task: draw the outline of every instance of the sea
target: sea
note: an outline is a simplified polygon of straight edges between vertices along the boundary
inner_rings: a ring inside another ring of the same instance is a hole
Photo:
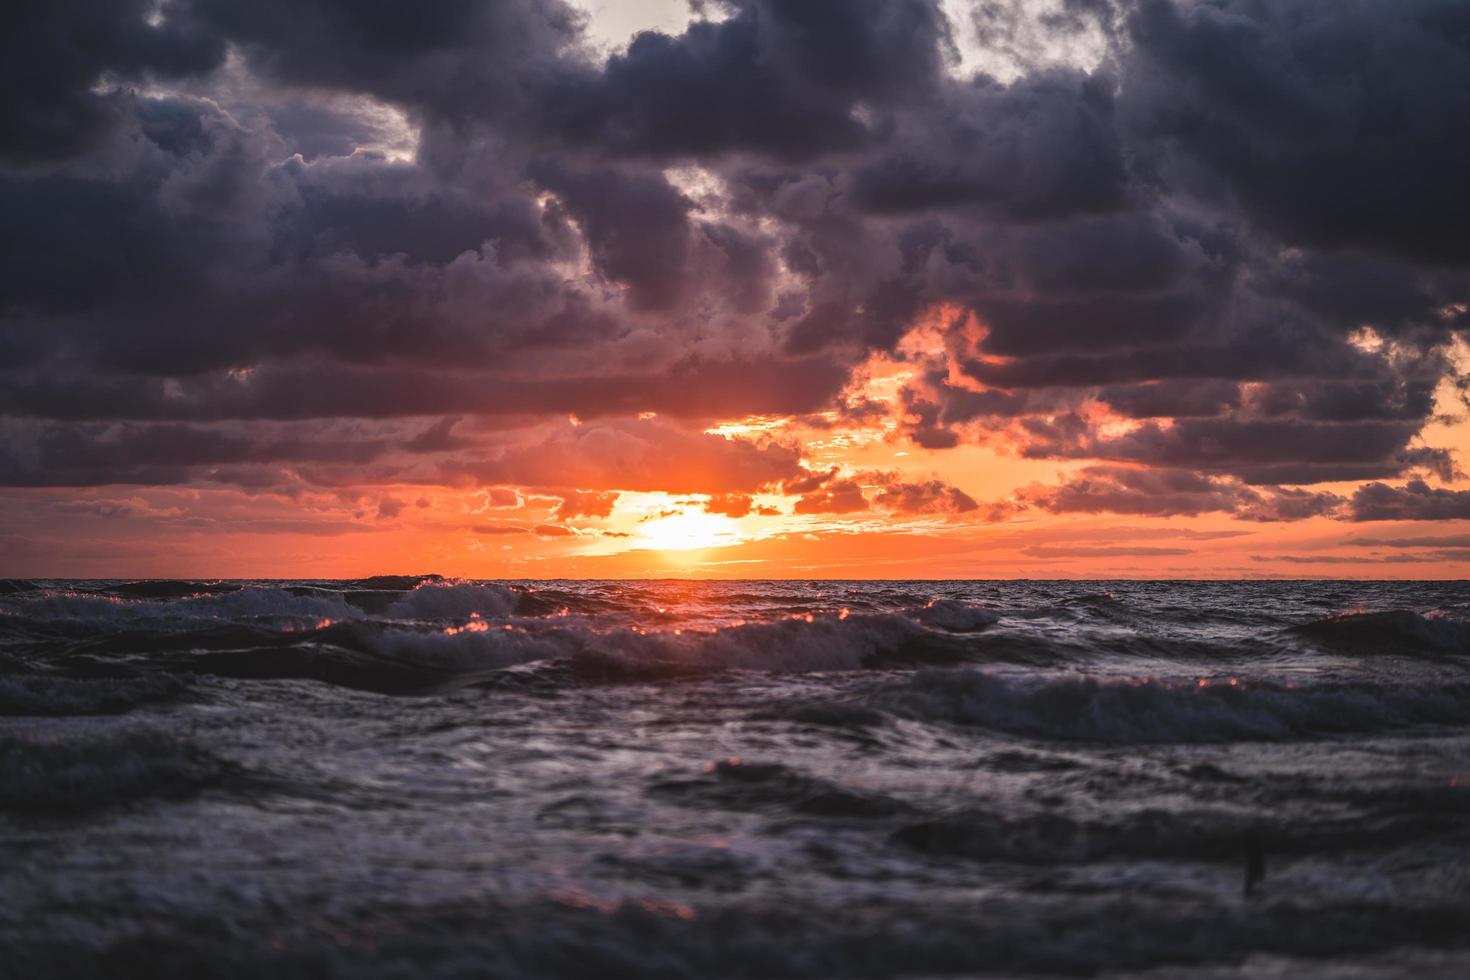
[[[1456,582],[910,581],[472,581],[413,575],[342,581],[0,581],[0,978],[431,978],[1470,977],[1470,584]]]

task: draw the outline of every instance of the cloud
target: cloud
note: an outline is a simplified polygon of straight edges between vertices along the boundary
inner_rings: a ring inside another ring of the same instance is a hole
[[[1274,555],[1251,555],[1250,559],[1254,562],[1277,564],[1343,565],[1414,563],[1442,560],[1442,556],[1430,554],[1423,555],[1401,554],[1381,556],[1272,554]]]
[[[880,480],[879,489],[872,502],[876,508],[904,514],[924,514],[941,513],[962,514],[977,510],[978,505],[969,495],[940,479],[935,479],[919,482],[904,482],[898,474],[878,474],[876,478]]]
[[[1430,548],[1470,549],[1470,535],[1469,534],[1409,537],[1368,538],[1356,537],[1348,539],[1345,544],[1362,547],[1415,548],[1419,547]]]
[[[1152,0],[1134,5],[1126,24],[1144,84],[1135,88],[1127,112],[1156,133],[1182,136],[1181,153],[1227,180],[1254,217],[1294,243],[1333,247],[1365,247],[1438,262],[1470,259],[1461,230],[1470,218],[1470,206],[1457,191],[1457,166],[1470,154],[1470,135],[1458,127],[1446,133],[1442,122],[1470,113],[1470,53],[1463,44],[1464,12],[1452,4],[1428,2],[1355,4],[1350,10],[1324,0],[1306,0],[1268,9],[1243,3],[1181,4]],[[1375,96],[1392,91],[1391,101]]]
[[[555,516],[562,520],[578,516],[607,518],[620,496],[617,492],[573,491],[566,495],[556,509]]]
[[[718,22],[696,21],[678,38],[650,32],[636,36],[626,51],[612,56],[602,73],[572,69],[552,83],[545,108],[552,132],[570,144],[625,156],[673,159],[755,153],[787,161],[861,148],[871,137],[855,111],[860,104],[877,108],[906,102],[933,92],[942,79],[942,42],[948,27],[936,5],[924,0],[820,0],[796,5],[767,0],[740,0],[728,5],[730,17]]]
[[[1332,515],[1344,501],[1331,492],[1269,487],[1256,488],[1230,477],[1218,477],[1183,469],[1151,469],[1109,466],[1088,466],[1056,486],[1032,485],[1019,493],[1021,503],[1055,513],[1117,513],[1166,517],[1226,513],[1248,520],[1265,522],[1297,520]]]
[[[479,524],[471,526],[471,530],[477,534],[493,536],[509,536],[527,534],[531,533],[530,529],[525,527],[510,525]]]
[[[1452,348],[1470,326],[1470,199],[1461,188],[1470,160],[1470,58],[1463,7],[1442,0],[1073,2],[1042,18],[1023,4],[986,4],[970,13],[985,50],[963,58],[939,0],[731,0],[676,34],[644,32],[603,60],[593,55],[582,11],[558,0],[449,0],[424,10],[332,0],[123,0],[103,5],[64,0],[31,10],[0,39],[0,216],[0,480],[14,487],[240,486],[254,491],[439,484],[489,486],[492,504],[518,486],[567,495],[560,518],[598,514],[623,490],[709,495],[708,511],[748,516],[756,493],[781,488],[802,514],[870,512],[999,520],[1017,512],[1229,515],[1244,520],[1465,518],[1458,474],[1451,450],[1427,443],[1439,393],[1461,380]],[[779,441],[711,436],[711,423],[760,415],[879,427],[934,454],[937,477],[860,471]],[[970,445],[1081,468],[1057,486],[1029,486],[984,507],[945,479],[945,451]],[[891,403],[862,387],[876,363],[900,379]],[[1363,483],[1346,501],[1318,484]]]
[[[502,487],[490,487],[485,490],[485,509],[514,509],[523,506],[524,502],[518,492],[514,489]]]
[[[0,157],[20,162],[61,159],[90,147],[125,116],[127,109],[107,94],[95,91],[94,82],[104,71],[117,78],[137,81],[144,78],[180,79],[209,72],[224,61],[225,41],[188,17],[171,18],[151,26],[145,19],[155,6],[146,0],[125,0],[100,6],[81,0],[60,0],[32,7],[8,25],[0,59],[0,85],[8,95],[0,104]]]
[[[722,514],[737,519],[749,515],[755,508],[753,498],[747,494],[722,494],[710,496],[701,506],[707,513]]]
[[[1192,554],[1192,549],[1169,547],[1133,546],[1103,546],[1099,547],[1038,545],[1022,548],[1023,553],[1034,557],[1047,558],[1097,558],[1175,556]]]
[[[1411,520],[1447,520],[1470,519],[1470,491],[1457,491],[1431,487],[1422,480],[1412,480],[1400,488],[1377,482],[1361,486],[1348,501],[1349,520],[1360,521]]]
[[[938,477],[922,481],[905,481],[899,472],[861,471],[850,477],[839,477],[837,469],[812,474],[783,484],[782,489],[785,494],[800,494],[793,511],[799,514],[839,514],[875,510],[908,515],[931,514],[966,514],[977,510],[979,506],[970,496]]]
[[[794,512],[798,514],[845,514],[869,510],[870,506],[860,483],[856,479],[834,478],[825,482],[819,487],[803,494],[794,505]]]

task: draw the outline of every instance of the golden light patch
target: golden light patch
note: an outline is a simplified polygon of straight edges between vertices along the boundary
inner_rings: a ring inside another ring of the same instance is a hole
[[[737,522],[728,516],[708,513],[700,509],[686,509],[639,524],[630,543],[635,547],[664,551],[686,551],[732,545],[743,539],[737,532]]]

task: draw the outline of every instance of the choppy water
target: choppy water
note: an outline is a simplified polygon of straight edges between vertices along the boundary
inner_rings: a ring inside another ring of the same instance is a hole
[[[1070,974],[1174,976],[1467,976],[1470,960],[1470,585],[1451,583],[476,583],[397,577],[348,582],[0,582],[0,977],[827,977]],[[1243,887],[1250,864],[1265,875],[1249,896]]]

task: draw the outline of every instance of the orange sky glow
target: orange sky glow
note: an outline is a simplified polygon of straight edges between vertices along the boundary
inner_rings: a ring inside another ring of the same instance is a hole
[[[10,550],[0,561],[11,575],[121,577],[359,577],[391,570],[501,579],[610,578],[1216,578],[1267,577],[1458,578],[1470,568],[1470,521],[1345,523],[1327,516],[1285,522],[1243,520],[1221,513],[1160,517],[1145,514],[1057,513],[1026,503],[1026,488],[1054,484],[1091,462],[1025,458],[1011,433],[998,429],[953,448],[927,449],[902,436],[899,392],[913,374],[913,361],[984,336],[971,314],[964,330],[942,337],[933,324],[957,311],[943,308],[918,321],[893,356],[874,356],[855,373],[843,398],[880,407],[855,422],[834,412],[815,417],[751,416],[706,420],[698,436],[727,443],[787,447],[799,455],[801,472],[856,485],[859,496],[804,507],[802,492],[778,481],[748,493],[702,493],[649,489],[641,472],[623,488],[616,459],[598,486],[553,487],[423,482],[257,492],[210,486],[10,490],[0,500],[7,511],[66,515],[50,546]],[[1470,424],[1459,417],[1459,392],[1445,383],[1424,441],[1463,453],[1470,444]],[[883,492],[894,484],[953,487],[972,503],[956,508],[924,500],[911,509],[884,505]],[[654,467],[688,486],[720,481],[722,475],[697,469],[706,463],[669,458]],[[1130,426],[1095,404],[1083,408],[1102,428]],[[599,426],[573,417],[554,425],[562,435]],[[1314,486],[1348,497],[1356,483]],[[636,423],[657,424],[655,413],[641,413]]]

